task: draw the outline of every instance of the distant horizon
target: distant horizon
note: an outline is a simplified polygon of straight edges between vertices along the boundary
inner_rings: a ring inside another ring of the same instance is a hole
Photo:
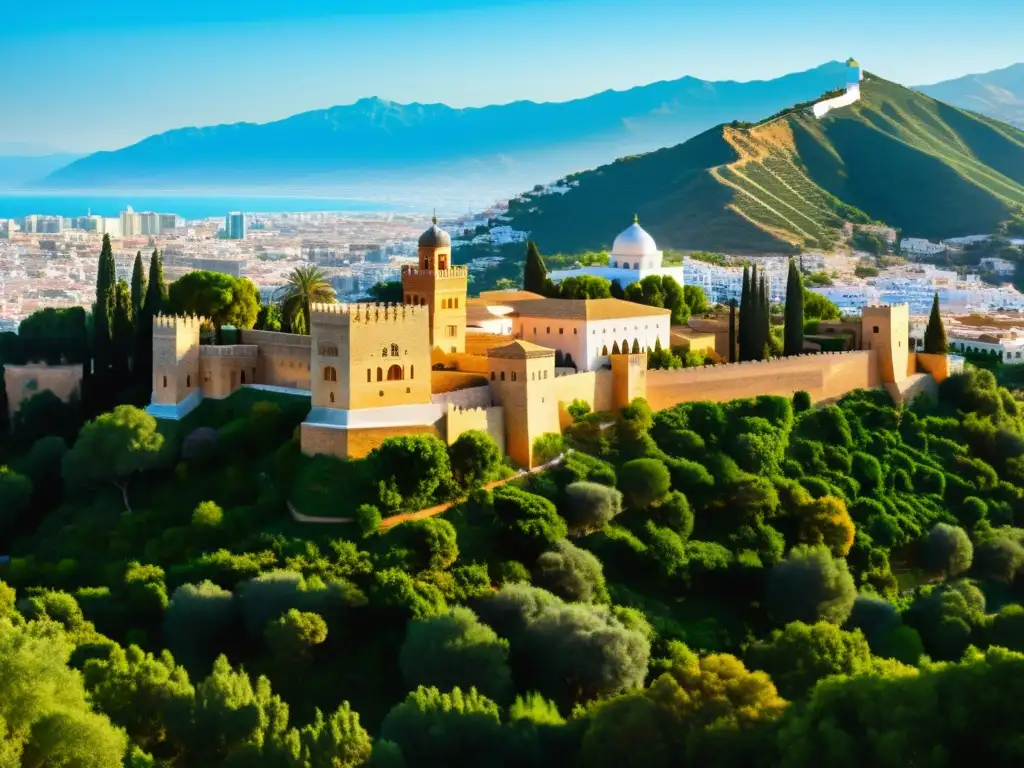
[[[710,82],[768,80],[853,55],[873,72],[906,85],[923,85],[1003,68],[1020,60],[1018,32],[1024,22],[1024,7],[1007,7],[1005,0],[978,0],[969,8],[943,8],[939,14],[919,0],[862,0],[856,7],[813,0],[783,0],[768,7],[753,0],[723,0],[715,5],[659,0],[425,0],[414,4],[400,0],[354,1],[342,7],[320,0],[281,5],[264,0],[182,1],[172,8],[145,8],[119,0],[53,0],[44,24],[29,4],[12,5],[0,30],[0,69],[19,72],[20,88],[10,92],[0,123],[0,147],[31,145],[33,153],[83,153],[119,149],[156,134],[183,127],[272,122],[296,114],[376,97],[399,103],[440,103],[459,109],[523,101],[557,102],[689,76]],[[893,46],[886,30],[913,29],[915,33]],[[984,37],[985,47],[965,49],[960,40]],[[100,97],[114,91],[118,99]]]

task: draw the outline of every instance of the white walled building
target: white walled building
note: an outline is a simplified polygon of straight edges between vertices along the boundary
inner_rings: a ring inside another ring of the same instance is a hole
[[[141,224],[139,214],[133,211],[132,207],[128,206],[125,211],[120,212],[120,234],[124,237],[133,237],[141,234]]]
[[[608,356],[626,346],[629,350],[648,351],[654,349],[658,341],[663,349],[670,349],[671,311],[614,299],[571,300],[553,299],[537,299],[516,302],[513,306],[512,331],[520,339],[558,350],[570,357],[580,371],[598,370],[609,364]]]
[[[607,266],[590,266],[567,270],[556,270],[549,273],[549,278],[556,283],[567,278],[587,275],[605,278],[612,282],[617,281],[622,288],[651,275],[670,276],[681,286],[684,284],[684,270],[683,266],[667,267],[663,266],[663,254],[651,236],[634,219],[634,223],[619,235],[614,241]]]
[[[903,238],[900,242],[900,247],[901,253],[909,258],[918,258],[932,256],[943,253],[947,250],[947,246],[941,243],[935,243],[923,238]]]

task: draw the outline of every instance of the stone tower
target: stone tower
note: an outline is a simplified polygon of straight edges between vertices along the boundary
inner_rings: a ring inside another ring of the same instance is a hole
[[[610,355],[612,370],[612,395],[613,407],[617,409],[624,408],[636,398],[646,398],[647,353]]]
[[[533,445],[536,438],[546,433],[560,433],[554,365],[554,350],[524,341],[517,341],[487,351],[490,383],[494,399],[504,408],[506,443],[506,452],[514,461],[527,468],[534,467]]]
[[[893,383],[905,379],[908,374],[910,344],[909,339],[909,305],[903,304],[891,306],[863,307],[862,312],[862,345],[865,350],[874,350],[877,361],[879,376],[883,383]]]
[[[426,306],[429,315],[430,347],[446,354],[463,353],[465,349],[466,305],[468,274],[467,268],[463,266],[453,266],[451,262],[451,239],[449,234],[438,226],[435,216],[432,226],[420,236],[418,246],[418,266],[403,268],[402,282],[405,305]]]
[[[194,408],[202,398],[200,375],[200,328],[204,320],[197,317],[182,318],[170,316],[156,316],[154,320],[152,341],[153,347],[153,388],[151,400],[151,413],[168,418],[180,418]]]
[[[431,365],[427,307],[377,304],[316,304],[311,309],[311,357],[310,372],[313,408],[350,410],[431,403]]]

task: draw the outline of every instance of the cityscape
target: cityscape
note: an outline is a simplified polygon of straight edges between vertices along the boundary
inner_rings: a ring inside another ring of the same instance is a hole
[[[0,110],[0,768],[948,768],[1024,766],[1024,73],[1020,42],[1024,4],[993,0],[925,7],[921,0],[858,3],[470,0],[351,3],[180,0],[173,4],[56,0],[44,8],[13,2],[0,22],[0,70],[16,72]]]

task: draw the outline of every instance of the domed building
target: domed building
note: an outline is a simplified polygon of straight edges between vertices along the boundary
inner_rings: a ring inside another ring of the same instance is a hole
[[[636,216],[633,223],[615,238],[609,257],[608,266],[594,266],[565,270],[555,270],[548,275],[556,283],[566,278],[587,275],[601,277],[617,283],[623,288],[650,275],[670,276],[683,286],[683,266],[663,267],[663,254],[652,236],[641,227]]]

